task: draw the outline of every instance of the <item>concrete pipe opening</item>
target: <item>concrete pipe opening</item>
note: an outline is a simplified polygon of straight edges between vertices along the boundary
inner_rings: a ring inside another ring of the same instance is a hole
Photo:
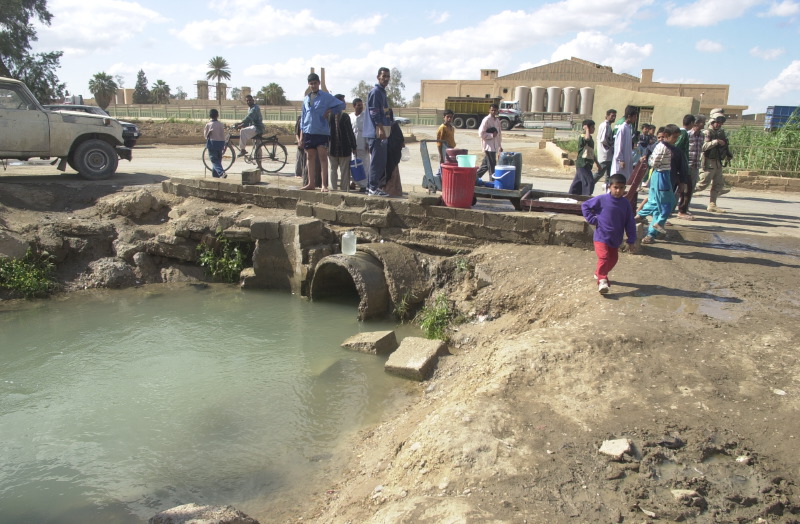
[[[315,270],[311,285],[310,296],[313,301],[333,296],[342,297],[353,293],[359,297],[358,312],[358,319],[363,320],[388,315],[390,308],[390,297],[384,275],[383,267],[377,259],[368,254],[359,252],[354,255],[333,255],[326,257],[320,261]]]

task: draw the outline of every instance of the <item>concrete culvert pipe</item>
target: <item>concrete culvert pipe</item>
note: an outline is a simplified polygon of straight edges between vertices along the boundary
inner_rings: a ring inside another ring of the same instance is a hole
[[[363,320],[388,315],[391,304],[390,297],[385,279],[382,265],[371,255],[359,252],[354,255],[333,255],[323,258],[317,266],[311,283],[310,296],[312,300],[317,300],[332,296],[339,296],[356,293],[360,298],[358,309],[358,319]]]

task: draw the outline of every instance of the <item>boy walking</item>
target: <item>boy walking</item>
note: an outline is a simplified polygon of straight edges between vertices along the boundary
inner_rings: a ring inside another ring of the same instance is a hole
[[[227,178],[221,162],[225,143],[224,125],[218,121],[219,113],[217,109],[212,109],[208,112],[211,120],[204,126],[204,136],[206,140],[206,145],[212,166],[212,176],[215,178]]]
[[[598,284],[598,293],[605,294],[609,292],[609,273],[615,266],[618,260],[618,252],[623,240],[623,234],[627,234],[627,241],[630,253],[635,252],[636,230],[633,210],[628,200],[624,198],[626,182],[624,175],[614,174],[609,179],[609,192],[599,195],[584,202],[581,206],[582,213],[587,222],[596,227],[594,235],[594,247],[598,260],[595,274]]]

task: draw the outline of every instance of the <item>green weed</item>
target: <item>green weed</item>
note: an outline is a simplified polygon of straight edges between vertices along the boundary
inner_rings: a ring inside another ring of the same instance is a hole
[[[761,172],[768,175],[774,175],[790,177],[800,177],[800,117],[796,114],[781,128],[771,132],[767,132],[760,128],[745,126],[728,133],[731,143],[730,148],[734,156],[729,167],[735,170],[745,170]]]
[[[243,245],[239,243],[231,241],[218,233],[216,237],[215,246],[208,245],[202,242],[197,248],[200,253],[199,258],[199,262],[201,266],[206,268],[207,273],[216,280],[224,282],[233,283],[237,281],[244,266],[244,262],[249,254],[249,250]]]
[[[28,249],[24,257],[20,259],[15,259],[4,257],[0,258],[0,288],[8,289],[17,295],[27,298],[44,297],[49,295],[58,289],[58,285],[53,276],[55,268],[53,257],[46,253],[38,254]]]
[[[455,313],[449,301],[445,295],[441,293],[435,299],[432,305],[427,305],[422,308],[415,318],[415,322],[420,326],[427,339],[432,339],[447,340],[447,336],[446,332],[452,321]]]

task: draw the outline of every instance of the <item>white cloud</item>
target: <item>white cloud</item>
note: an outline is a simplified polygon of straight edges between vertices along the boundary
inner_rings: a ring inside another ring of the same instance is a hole
[[[125,45],[129,45],[131,40],[144,32],[150,25],[168,21],[155,11],[142,7],[139,3],[119,0],[100,1],[96,0],[53,0],[48,3],[48,9],[53,15],[51,26],[40,26],[36,28],[42,42],[47,47],[64,50],[65,56],[101,52],[110,53]]]
[[[698,41],[695,45],[695,49],[698,51],[708,53],[718,53],[723,51],[724,47],[721,43],[705,39]]]
[[[432,20],[434,24],[441,24],[447,21],[451,17],[450,13],[446,11],[441,13],[434,11],[429,14],[428,18]]]
[[[672,5],[668,7],[669,16],[666,21],[667,25],[683,27],[707,27],[715,25],[722,21],[739,18],[752,6],[759,4],[763,0],[698,0],[688,5]]]
[[[800,3],[794,2],[790,0],[784,0],[781,2],[772,2],[768,11],[758,14],[759,17],[788,17],[800,13]]]
[[[631,69],[637,67],[646,58],[653,53],[653,44],[638,45],[628,42],[617,43],[608,35],[595,31],[585,31],[577,34],[574,39],[559,46],[550,57],[552,61],[567,59],[573,56],[612,67],[617,72]]]
[[[800,95],[800,60],[795,60],[781,72],[777,77],[767,82],[760,90],[759,99],[776,99],[789,93],[796,92]]]
[[[299,35],[312,35],[320,41],[320,45],[324,47],[326,37],[356,34],[374,34],[385,15],[375,15],[359,20],[359,24],[345,23],[315,18],[309,9],[294,11],[276,8],[263,2],[249,2],[233,1],[225,11],[233,14],[227,18],[200,20],[189,22],[180,29],[170,32],[197,50],[216,45],[235,47],[260,45],[285,38],[299,38]],[[254,19],[258,20],[256,32],[253,30]]]
[[[757,46],[750,49],[750,55],[759,58],[766,60],[773,60],[785,53],[785,49],[781,48],[770,49],[766,49],[762,50]]]

